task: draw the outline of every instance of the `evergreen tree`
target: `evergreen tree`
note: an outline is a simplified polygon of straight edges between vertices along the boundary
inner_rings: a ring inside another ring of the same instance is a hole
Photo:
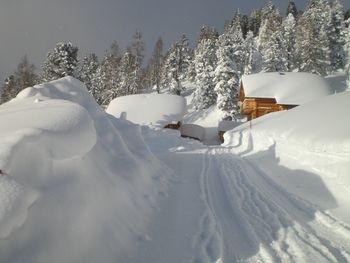
[[[249,18],[249,31],[253,32],[253,35],[256,36],[258,35],[261,24],[261,12],[256,10],[253,10],[250,15]]]
[[[181,39],[173,45],[171,47],[167,53],[167,55],[164,61],[163,69],[164,73],[164,83],[168,86],[171,93],[175,94],[180,95],[184,88],[182,86],[181,81],[186,80],[189,78],[192,56],[192,52],[189,46],[188,40],[186,35],[182,35]]]
[[[175,43],[171,48],[165,61],[164,64],[165,71],[166,71],[165,76],[167,80],[166,83],[168,84],[169,90],[172,94],[180,95],[183,89],[180,81],[181,71],[181,59],[182,55],[181,53],[182,51],[181,46],[179,43]]]
[[[246,51],[244,45],[244,40],[241,28],[241,16],[239,12],[239,10],[237,10],[231,23],[230,27],[226,27],[225,33],[231,38],[231,42],[233,50],[233,59],[236,66],[236,70],[238,75],[242,75],[244,70]]]
[[[200,37],[195,51],[194,64],[195,62],[196,77],[195,81],[197,85],[197,88],[194,93],[194,98],[193,102],[196,109],[205,109],[216,103],[216,94],[214,90],[215,85],[213,81],[214,73],[216,66],[217,60],[216,56],[217,44],[217,39],[218,35],[217,31],[211,28],[203,27],[201,31]]]
[[[99,66],[98,58],[97,58],[96,54],[93,53],[86,56],[82,59],[80,67],[78,71],[78,79],[84,83],[89,91],[91,91],[92,83],[92,79],[97,70]]]
[[[249,31],[249,19],[247,15],[243,15],[241,18],[240,25],[241,25],[241,29],[243,36],[243,38],[246,38],[247,34]]]
[[[292,14],[294,18],[295,19],[296,19],[298,15],[298,11],[296,5],[293,1],[289,1],[286,13],[287,18],[290,15],[288,14]]]
[[[135,72],[138,72],[137,65],[137,58],[132,52],[128,51],[126,52],[125,52],[122,58],[120,68],[121,75],[120,76],[120,96],[128,95],[137,93],[139,88],[139,76],[135,77]]]
[[[330,71],[330,45],[328,36],[330,23],[330,10],[328,2],[325,0],[318,0],[309,4],[303,14],[300,18],[296,30],[296,52],[298,56],[299,68],[300,71],[311,72],[316,74],[325,75]]]
[[[329,38],[330,49],[330,61],[331,71],[335,71],[343,68],[345,63],[344,58],[345,31],[344,18],[343,6],[340,0],[334,0],[331,10],[331,16],[330,21],[331,25],[328,27],[330,31],[327,34]]]
[[[346,34],[345,48],[346,52],[346,57],[347,61],[345,69],[346,69],[347,75],[348,76],[347,81],[347,86],[349,90],[350,88],[350,25],[347,29]]]
[[[16,95],[22,90],[28,87],[31,87],[38,83],[38,75],[34,73],[36,69],[35,65],[29,62],[27,57],[26,55],[21,58],[21,60],[19,64],[18,63],[17,69],[14,74],[14,76],[17,87]]]
[[[250,30],[247,34],[246,38],[244,41],[245,57],[244,70],[243,74],[248,75],[253,73],[257,73],[261,71],[261,63],[262,57],[261,59],[261,54],[258,50],[258,46],[256,37],[254,37],[254,33]]]
[[[163,59],[163,41],[160,37],[155,44],[151,59],[150,60],[149,67],[148,71],[150,75],[150,83],[152,86],[155,85],[158,94],[160,91],[161,74],[161,70]]]
[[[38,83],[38,77],[35,73],[35,66],[29,62],[26,55],[21,58],[19,65],[18,63],[17,69],[14,73],[5,79],[5,84],[2,91],[1,100],[2,103],[12,99],[16,97],[19,92],[28,87],[31,87]]]
[[[350,18],[350,9],[349,9],[345,11],[344,14],[344,21],[348,21]]]
[[[43,66],[42,81],[49,81],[61,78],[67,76],[75,76],[75,72],[78,62],[77,56],[78,54],[78,48],[69,43],[60,42],[56,46],[52,52],[49,52]]]
[[[189,42],[187,37],[184,33],[178,43],[178,52],[177,52],[179,57],[178,59],[180,76],[178,77],[182,80],[187,80],[189,76],[189,72],[192,59],[193,53],[189,46]]]
[[[115,41],[111,46],[110,51],[106,53],[103,59],[100,64],[92,75],[91,81],[91,85],[89,90],[91,94],[95,97],[96,101],[101,105],[108,105],[110,101],[118,96],[121,96],[120,85],[121,74],[120,71],[120,57],[119,52],[116,52],[115,45]],[[93,68],[96,66],[95,62],[92,62]],[[93,57],[91,61],[96,61]]]
[[[283,46],[286,55],[285,68],[287,71],[291,71],[295,69],[297,67],[296,63],[295,52],[295,30],[296,22],[294,17],[292,13],[289,13],[287,17],[284,20],[282,24],[284,47]]]
[[[285,71],[287,70],[286,64],[287,58],[282,31],[282,27],[280,22],[280,18],[278,10],[277,11],[270,1],[267,6],[263,10],[263,16],[265,19],[261,27],[259,32],[258,45],[260,51],[262,55],[262,70],[266,72]]]
[[[218,107],[223,113],[222,119],[230,119],[228,120],[236,119],[236,117],[239,113],[238,100],[239,80],[239,76],[235,62],[235,51],[232,34],[225,33],[219,36],[218,43],[218,48],[216,53],[218,60],[216,68],[214,74],[214,83],[216,83],[214,90],[217,95],[217,103]]]
[[[10,100],[16,96],[17,84],[15,80],[15,76],[13,75],[11,75],[7,77],[4,82],[4,86],[2,91],[1,93],[0,102],[1,104],[6,102]]]
[[[132,59],[134,64],[132,67],[134,69],[133,76],[133,81],[132,81],[134,88],[133,86],[132,90],[136,89],[136,94],[138,89],[143,89],[142,84],[140,80],[142,71],[142,68],[144,57],[145,44],[142,38],[142,34],[141,32],[137,30],[133,36],[131,46],[128,50],[128,52],[127,56],[134,58]]]

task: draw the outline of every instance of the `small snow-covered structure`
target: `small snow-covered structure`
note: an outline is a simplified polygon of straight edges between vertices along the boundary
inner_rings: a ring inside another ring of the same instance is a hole
[[[117,99],[112,100],[106,110],[107,113],[119,118],[121,115],[128,120],[134,123],[142,125],[147,124],[151,124],[155,126],[164,127],[169,124],[176,124],[181,121],[186,111],[186,101],[184,97],[167,94],[137,94],[135,95],[131,95],[115,98]]]
[[[202,126],[194,124],[183,124],[179,129],[182,137],[185,137],[195,139],[201,141],[203,141],[205,134],[205,130]]]
[[[324,97],[333,94],[334,91],[323,77],[311,73],[293,72],[271,72],[269,73],[261,73],[242,76],[239,98],[241,106],[241,114],[246,115],[250,121],[251,120],[269,113],[283,110],[287,110],[310,101]]]

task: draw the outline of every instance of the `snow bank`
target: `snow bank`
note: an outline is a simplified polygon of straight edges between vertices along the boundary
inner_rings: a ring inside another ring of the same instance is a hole
[[[117,98],[112,101],[107,108],[106,112],[118,118],[123,114],[126,118],[128,120],[134,123],[141,124],[151,124],[157,126],[163,127],[167,124],[181,121],[186,111],[186,101],[183,97],[174,95],[164,94],[139,94],[135,95],[131,95]]]
[[[317,189],[310,186],[310,189],[301,191],[300,184],[307,184],[308,179],[298,175],[298,183],[293,179],[289,178],[281,179],[283,174],[274,169],[278,166],[286,167],[291,170],[299,170],[307,171],[322,179],[337,201],[339,206],[336,213],[350,223],[350,217],[345,208],[350,205],[347,187],[350,183],[349,175],[350,167],[350,123],[347,115],[350,111],[350,92],[344,92],[304,104],[288,111],[273,113],[264,116],[252,121],[252,129],[249,128],[249,123],[244,124],[224,134],[226,147],[230,147],[234,153],[246,156],[252,159],[262,167],[276,180],[284,184],[286,180],[294,180],[295,186],[290,188],[302,196],[309,195]],[[319,193],[314,196],[313,202],[322,205]],[[271,165],[272,161],[279,165]],[[341,189],[340,185],[346,188]]]
[[[277,104],[292,105],[300,105],[309,101],[333,94],[334,94],[334,91],[324,78],[315,74],[299,72],[270,72],[268,73],[261,73],[242,76],[242,81],[246,98],[247,97],[260,98],[276,98]]]
[[[124,120],[117,119],[105,113],[97,104],[80,81],[69,77],[23,90],[14,100],[0,106],[0,121],[3,125],[0,131],[0,168],[7,174],[0,177],[0,262],[124,262],[132,256],[131,245],[145,237],[144,229],[150,220],[149,218],[158,197],[166,188],[167,176],[171,173],[148,149],[141,134],[140,127]]]

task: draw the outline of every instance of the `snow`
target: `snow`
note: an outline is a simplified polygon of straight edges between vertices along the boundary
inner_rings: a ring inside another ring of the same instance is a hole
[[[153,125],[139,125],[131,123],[129,117],[117,118],[104,112],[91,97],[82,83],[72,78],[68,77],[24,90],[13,100],[0,106],[0,121],[5,124],[0,131],[0,169],[6,173],[0,177],[0,262],[36,263],[55,262],[126,262],[165,263],[194,262],[350,262],[350,217],[349,212],[350,128],[346,115],[349,111],[350,92],[345,92],[312,101],[287,111],[268,114],[253,121],[251,130],[249,123],[244,123],[225,133],[225,144],[206,146],[198,141],[180,137],[180,130],[159,129]],[[215,105],[203,111],[190,110],[184,118],[184,129],[196,133],[205,129],[204,140],[208,140],[208,132],[217,131],[220,112]],[[135,105],[139,97],[130,96],[126,105]],[[163,101],[159,101],[159,107],[164,106]],[[158,108],[155,101],[151,108]]]
[[[134,123],[141,124],[151,124],[155,126],[163,127],[170,123],[175,123],[182,120],[183,117],[186,112],[186,102],[183,97],[169,94],[138,94],[136,95],[130,95],[116,98],[110,103],[106,110],[107,113],[119,118],[122,113],[126,112],[126,119]]]
[[[221,122],[220,120],[218,127],[218,131],[226,131],[224,132],[231,130],[236,127],[240,125],[241,124],[243,123],[241,122],[236,122],[232,121],[222,120]]]
[[[180,130],[181,135],[187,137],[195,138],[201,141],[204,139],[205,134],[205,130],[202,126],[194,124],[184,124],[182,125],[181,125],[179,130]]]
[[[272,98],[276,99],[277,104],[288,105],[300,105],[312,100],[324,97],[329,95],[334,94],[334,90],[323,77],[309,73],[297,72],[270,72],[268,73],[261,73],[249,75],[243,75],[241,80],[245,93],[245,97],[260,98]]]
[[[0,262],[7,262],[125,262],[132,254],[132,246],[138,239],[143,238],[143,230],[150,220],[150,216],[158,199],[166,189],[171,171],[150,152],[143,139],[140,127],[124,120],[119,120],[107,114],[99,107],[81,82],[70,77],[61,79],[23,90],[14,100],[0,106],[0,120],[3,124],[0,133],[0,167],[7,175],[0,176]]]
[[[348,194],[350,163],[350,125],[347,119],[347,114],[350,110],[350,92],[344,92],[304,104],[291,110],[266,115],[253,121],[251,130],[249,124],[245,124],[225,133],[225,145],[232,148],[236,154],[247,156],[255,162],[264,164],[262,166],[274,180],[286,186],[289,190],[322,207],[332,204],[328,209],[350,225],[350,216],[348,212],[350,201]],[[291,171],[280,174],[280,167],[285,167]],[[313,184],[317,180],[322,181],[319,185]]]

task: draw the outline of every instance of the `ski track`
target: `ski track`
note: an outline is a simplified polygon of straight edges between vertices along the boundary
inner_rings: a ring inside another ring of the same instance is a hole
[[[295,196],[273,181],[257,167],[253,164],[233,154],[226,148],[210,148],[203,156],[203,166],[200,178],[202,197],[207,207],[207,211],[200,221],[198,234],[194,240],[194,257],[192,262],[196,263],[261,262],[350,262],[350,228],[326,212],[320,210],[315,206]]]

